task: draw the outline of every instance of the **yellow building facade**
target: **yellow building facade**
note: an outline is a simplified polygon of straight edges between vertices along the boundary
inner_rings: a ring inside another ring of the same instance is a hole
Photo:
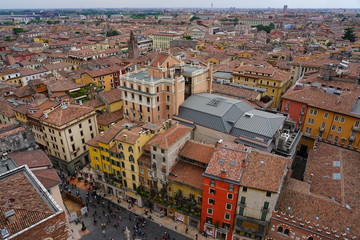
[[[272,98],[273,102],[269,108],[279,108],[281,101],[281,97],[292,84],[291,77],[291,73],[283,71],[278,69],[272,68],[259,67],[244,65],[234,70],[233,75],[234,75],[233,80],[234,83],[250,86],[263,88],[267,90],[266,95]]]
[[[142,199],[137,193],[138,188],[140,185],[138,158],[144,153],[143,147],[156,133],[145,128],[147,126],[140,126],[132,127],[130,121],[124,120],[114,125],[94,139],[88,142],[90,164],[97,174],[96,179],[108,193],[136,204],[142,206]]]
[[[315,139],[323,140],[335,144],[352,149],[360,149],[360,117],[358,118],[351,116],[322,109],[315,107],[309,106],[306,113],[302,130],[303,134],[306,139],[303,139],[302,144],[308,146],[308,149],[311,149],[313,145]]]

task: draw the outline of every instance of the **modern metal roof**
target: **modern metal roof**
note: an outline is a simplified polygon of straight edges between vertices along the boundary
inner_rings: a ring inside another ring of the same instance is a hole
[[[241,116],[246,111],[253,108],[252,106],[240,100],[233,99],[211,94],[207,93],[201,93],[192,95],[180,106],[179,113],[179,117],[195,122],[197,124],[204,126],[223,132],[229,133],[232,127]]]
[[[235,124],[234,129],[239,129],[258,134],[264,136],[269,137],[273,137],[277,130],[281,128],[286,118],[285,116],[272,113],[256,109],[248,110],[244,115],[243,114]]]
[[[192,95],[180,106],[179,113],[179,117],[189,120],[195,123],[209,128],[236,136],[245,136],[249,138],[255,139],[266,142],[273,137],[277,130],[281,128],[286,118],[285,116],[277,114],[256,109],[250,105],[243,101],[239,100],[206,93],[201,93]]]

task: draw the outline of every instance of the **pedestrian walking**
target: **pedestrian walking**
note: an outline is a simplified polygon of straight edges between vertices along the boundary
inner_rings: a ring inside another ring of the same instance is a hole
[[[188,227],[186,227],[185,232],[187,235],[188,231]]]

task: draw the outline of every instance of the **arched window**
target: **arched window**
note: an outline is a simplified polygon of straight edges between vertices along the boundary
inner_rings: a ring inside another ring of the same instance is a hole
[[[128,151],[132,153],[133,153],[133,148],[130,146],[129,145]]]
[[[282,233],[283,232],[283,228],[282,227],[278,227],[278,228],[277,232],[281,232]]]
[[[126,173],[127,172],[123,171],[123,177],[126,177]]]
[[[166,95],[168,96],[165,98],[167,98],[167,102],[171,101],[170,100],[170,95]]]
[[[134,158],[133,155],[130,155],[129,157],[129,161],[132,162],[134,162]]]
[[[285,229],[284,232],[284,234],[289,235],[290,231],[289,229]]]
[[[124,159],[124,153],[122,152],[119,153],[119,158]]]
[[[121,143],[118,144],[118,149],[124,150],[123,149],[123,147]]]

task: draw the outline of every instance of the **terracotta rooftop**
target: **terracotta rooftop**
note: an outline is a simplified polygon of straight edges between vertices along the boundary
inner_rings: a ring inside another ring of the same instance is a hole
[[[284,214],[284,216],[290,216],[296,219],[300,219],[305,225],[303,227],[311,226],[313,230],[317,228],[321,228],[326,227],[332,231],[335,230],[337,234],[341,236],[342,233],[346,233],[351,240],[351,235],[359,236],[360,232],[360,228],[358,226],[358,221],[359,217],[358,210],[348,209],[330,198],[309,192],[309,184],[295,179],[289,178],[285,183],[279,198],[277,206],[278,213],[280,217]],[[345,230],[349,226],[350,231]]]
[[[106,103],[110,104],[119,101],[121,101],[121,89],[116,88],[109,91],[100,92],[99,94],[106,102]]]
[[[280,187],[282,183],[287,170],[287,166],[289,162],[289,159],[273,154],[254,149],[253,148],[247,158],[245,168],[243,175],[241,179],[241,185],[257,189],[274,192],[280,192]]]
[[[152,138],[149,142],[150,145],[161,148],[166,149],[170,147],[180,139],[193,130],[192,129],[192,128],[179,124],[175,124],[164,132],[157,135]]]
[[[194,160],[202,163],[208,164],[212,156],[216,146],[204,144],[189,140],[191,141],[187,141],[179,153],[179,157],[180,156]]]
[[[45,153],[45,152],[39,149],[36,150],[19,152],[9,153],[9,157],[13,159],[16,165],[19,166],[27,164],[29,168],[33,168],[42,167],[52,166],[52,164],[49,158]]]
[[[201,190],[203,189],[203,178],[202,174],[204,173],[205,169],[199,166],[196,166],[192,164],[181,161],[178,161],[173,168],[171,172],[168,177],[169,180],[172,181],[178,182]]]
[[[105,106],[105,103],[99,99],[97,98],[93,99],[87,101],[83,103],[84,106],[96,108],[101,106]]]
[[[44,186],[46,189],[50,189],[55,186],[60,184],[61,182],[61,181],[57,173],[54,169],[50,168],[46,169],[37,169],[39,170],[33,169],[32,171],[39,180]]]
[[[103,133],[96,136],[90,140],[85,144],[87,144],[91,146],[98,147],[98,142],[101,142],[107,144],[115,138],[122,130],[126,128],[126,127],[122,125],[126,124],[130,124],[132,123],[130,120],[126,119],[122,119],[122,120],[118,122],[103,132]]]
[[[99,125],[107,126],[113,123],[122,119],[123,117],[123,110],[122,109],[112,112],[105,112],[98,114],[97,115],[97,121]]]
[[[326,93],[324,89],[307,86],[297,88],[291,88],[284,94],[282,98],[291,100],[302,103],[305,103],[311,106],[326,110],[356,117],[359,117],[359,115],[351,113],[353,107],[360,94],[360,91],[343,91],[340,95],[336,95],[331,93]]]
[[[218,177],[226,180],[230,180],[240,184],[241,177],[244,170],[243,165],[243,161],[245,161],[247,154],[243,145],[240,145],[235,148],[230,148],[231,145],[228,145],[227,143],[216,148],[213,154],[205,173],[207,175]]]
[[[138,160],[138,162],[140,162],[145,165],[150,164],[151,162],[151,157],[148,155],[143,154],[143,156],[142,154]]]
[[[33,176],[29,169],[25,167],[21,167],[12,170],[0,175],[0,218],[0,229],[6,228],[11,236],[12,235],[26,229],[60,211],[58,207],[50,198],[50,196],[42,186],[38,184],[37,179],[33,177]],[[8,210],[14,210],[15,214],[15,219],[12,221],[7,220],[4,215]]]
[[[240,84],[238,88],[236,85],[229,85],[213,82],[212,86],[212,90],[214,94],[218,93],[222,93],[227,95],[231,95],[239,97],[242,97],[251,100],[255,100],[259,95],[258,91],[242,88],[241,89]]]
[[[95,115],[95,109],[89,107],[77,105],[68,104],[66,108],[59,107],[52,111],[52,112],[48,113],[48,118],[46,118],[43,114],[39,119],[42,121],[58,126],[62,126],[87,114],[89,114],[93,112]]]
[[[309,154],[307,162],[306,169],[304,176],[304,181],[311,181],[311,185],[310,192],[334,199],[337,202],[343,206],[347,205],[349,206],[360,215],[360,193],[357,189],[360,184],[360,168],[358,161],[360,158],[360,153],[355,151],[345,149],[341,147],[322,142],[318,142],[316,145],[316,149],[312,149]]]
[[[137,140],[138,140],[140,136],[140,132],[142,131],[142,128],[137,126],[129,129],[126,128],[118,134],[115,138],[116,140],[130,144],[135,144]]]
[[[0,100],[0,104],[1,106],[0,111],[0,115],[2,115],[6,117],[12,118],[15,117],[15,113],[13,109],[13,107],[8,101],[4,100]]]

